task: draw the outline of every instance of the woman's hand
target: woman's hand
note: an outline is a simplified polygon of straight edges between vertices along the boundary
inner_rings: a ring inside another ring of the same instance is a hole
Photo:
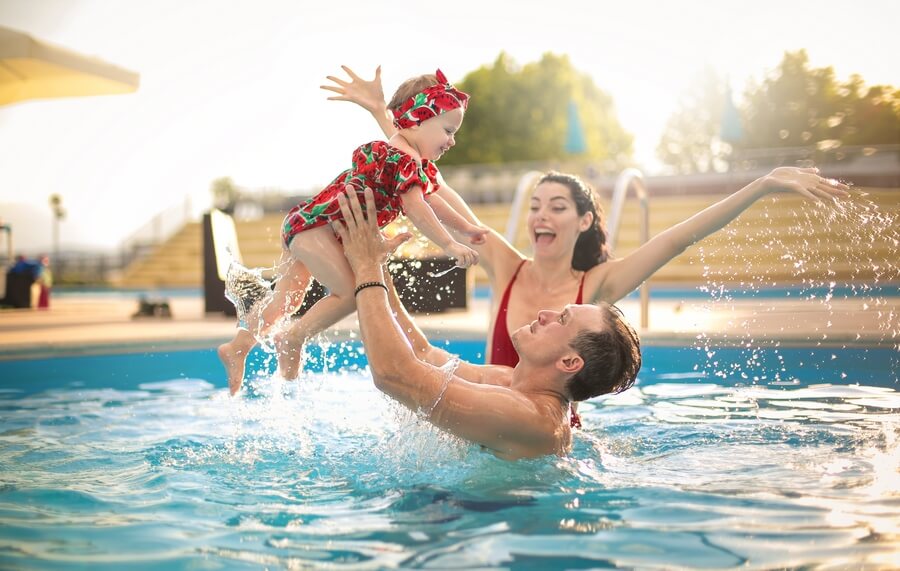
[[[384,95],[381,80],[381,65],[376,68],[374,79],[369,81],[363,79],[358,76],[349,67],[341,65],[342,68],[350,78],[349,82],[333,76],[326,77],[337,85],[322,85],[321,88],[338,94],[337,96],[328,97],[328,100],[349,101],[357,104],[373,114],[383,113],[385,107]]]
[[[762,187],[766,192],[785,190],[795,192],[809,199],[822,203],[832,203],[839,198],[849,196],[848,186],[834,179],[828,179],[820,176],[818,168],[779,167],[760,179]]]

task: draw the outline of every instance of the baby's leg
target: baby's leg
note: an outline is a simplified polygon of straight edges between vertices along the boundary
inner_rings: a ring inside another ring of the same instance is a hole
[[[217,353],[226,370],[230,392],[233,396],[240,389],[242,384],[247,356],[256,344],[257,336],[264,335],[271,326],[283,317],[292,313],[301,305],[305,291],[310,281],[310,274],[303,264],[292,259],[289,253],[284,251],[277,270],[275,290],[270,299],[254,307],[247,315],[247,329],[239,328],[232,340],[219,346]]]
[[[342,247],[336,238],[330,226],[323,226],[305,231],[295,236],[291,244],[291,252],[295,259],[301,260],[316,279],[329,290],[329,295],[318,301],[302,316],[276,335],[276,347],[278,351],[279,370],[285,379],[293,379],[298,375],[300,355],[303,343],[309,338],[321,332],[352,312],[356,307],[353,295],[354,283],[354,275],[344,255]]]

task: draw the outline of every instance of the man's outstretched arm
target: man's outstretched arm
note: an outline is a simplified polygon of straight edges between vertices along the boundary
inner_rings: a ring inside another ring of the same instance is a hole
[[[401,329],[412,346],[417,358],[421,360],[436,366],[441,366],[448,362],[452,356],[449,352],[441,348],[433,346],[409,314],[401,301],[394,285],[392,277],[385,267],[383,272],[385,284],[387,285],[389,302],[395,318]],[[511,376],[509,367],[494,365],[478,365],[467,362],[461,361],[457,369],[457,375],[469,382],[502,386],[509,386]]]
[[[474,384],[455,375],[448,377],[442,370],[417,358],[409,341],[391,311],[387,288],[382,280],[382,265],[388,253],[408,237],[401,235],[389,241],[384,240],[374,221],[375,215],[371,191],[366,190],[368,220],[364,215],[358,201],[341,196],[339,200],[347,227],[337,226],[349,262],[354,271],[357,287],[357,303],[360,328],[374,382],[379,389],[410,409],[425,412],[433,423],[463,438],[483,445],[499,455],[510,458],[556,452],[552,431],[547,431],[547,424],[556,424],[535,403],[521,394],[504,387]]]

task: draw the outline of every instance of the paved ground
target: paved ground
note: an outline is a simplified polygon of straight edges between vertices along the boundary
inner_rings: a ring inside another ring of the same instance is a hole
[[[645,345],[681,345],[694,343],[700,335],[722,344],[746,344],[763,345],[778,343],[782,346],[879,346],[900,348],[900,298],[813,299],[756,299],[729,302],[659,300],[651,302],[649,319],[650,327],[641,334]],[[54,299],[49,310],[0,310],[0,360],[41,357],[52,355],[213,347],[229,338],[234,330],[234,319],[204,313],[202,298],[169,297],[173,318],[131,318],[138,305],[137,296],[84,294],[60,296]],[[421,327],[433,338],[480,339],[485,337],[488,323],[489,301],[475,299],[468,310],[416,317]],[[640,309],[637,301],[626,300],[619,305],[634,324],[639,322]],[[333,337],[349,336],[356,325],[355,315],[339,323]]]

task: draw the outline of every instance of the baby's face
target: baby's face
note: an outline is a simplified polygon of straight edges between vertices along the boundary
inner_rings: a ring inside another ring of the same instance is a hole
[[[423,159],[432,160],[438,160],[444,153],[455,145],[455,135],[461,126],[465,114],[461,108],[457,108],[422,122],[417,128],[412,129],[420,155]]]

